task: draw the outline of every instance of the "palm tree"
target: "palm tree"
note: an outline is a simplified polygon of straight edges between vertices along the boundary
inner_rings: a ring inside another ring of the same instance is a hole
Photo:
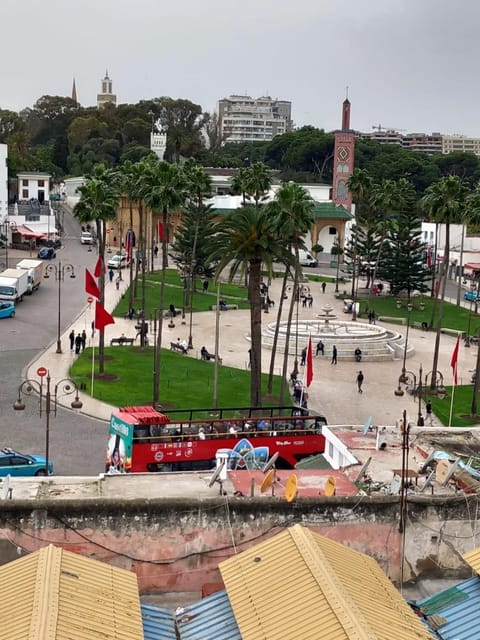
[[[256,209],[263,203],[272,183],[271,176],[267,166],[261,162],[255,163],[247,169],[246,186],[247,194],[253,199]]]
[[[283,403],[286,385],[291,325],[295,303],[298,304],[299,286],[301,271],[299,256],[299,250],[305,246],[303,236],[310,231],[314,221],[313,212],[314,202],[306,190],[298,184],[292,182],[283,184],[276,194],[274,202],[275,222],[278,237],[283,238],[288,248],[288,253],[294,255],[294,280],[288,315],[282,375],[281,403]],[[294,369],[292,375],[296,376],[298,372],[298,354],[295,353]],[[275,351],[272,347],[272,357],[270,367],[270,373],[273,377]],[[277,333],[281,316],[277,316]],[[287,278],[287,269],[284,277]]]
[[[140,197],[140,177],[142,173],[141,165],[127,161],[121,166],[121,185],[122,193],[127,196],[129,203],[129,227],[132,232],[134,226],[133,213],[133,209],[135,203],[139,211],[139,223],[141,217],[140,208],[141,210]],[[134,261],[130,259],[129,270],[129,308],[133,308],[137,285],[138,280],[133,278],[133,269]],[[142,308],[145,309],[145,295],[143,289],[142,294]],[[133,257],[133,247],[131,247],[131,258]],[[137,262],[137,277],[138,275],[138,260]]]
[[[230,183],[231,192],[235,195],[242,195],[242,203],[244,207],[247,203],[247,186],[248,168],[244,167],[241,167],[236,175],[232,176]]]
[[[250,307],[251,362],[250,401],[251,406],[260,407],[262,402],[261,391],[261,312],[260,289],[262,264],[270,277],[273,272],[273,261],[277,251],[276,237],[276,230],[267,211],[261,207],[247,206],[228,214],[214,226],[213,232],[211,261],[218,261],[216,276],[217,281],[224,269],[229,268],[229,278],[231,282],[238,272],[245,273],[249,269],[248,292]]]
[[[160,212],[162,216],[162,263],[159,306],[160,310],[157,340],[155,347],[155,358],[153,388],[153,405],[157,404],[159,400],[160,388],[161,347],[163,328],[163,315],[165,307],[165,292],[166,270],[168,266],[168,250],[169,234],[168,227],[170,210],[182,207],[186,197],[186,183],[184,174],[179,166],[157,161],[150,163],[144,177],[142,192],[144,203],[151,208],[152,212]]]
[[[105,262],[106,236],[106,222],[115,219],[117,210],[120,193],[118,176],[113,170],[106,168],[104,164],[95,165],[93,176],[87,178],[86,184],[79,188],[81,196],[79,202],[75,205],[74,214],[81,224],[95,222],[99,258],[104,266]],[[105,375],[104,333],[102,330],[99,335],[99,375]],[[100,303],[103,307],[105,301],[105,273],[103,267],[99,282],[100,295]]]
[[[461,222],[464,216],[467,191],[466,186],[458,176],[450,175],[441,179],[427,188],[421,202],[423,208],[430,218],[436,222],[445,225],[445,237],[444,252],[440,277],[440,298],[436,331],[436,335],[431,378],[431,391],[435,391],[437,384],[437,372],[443,314],[446,283],[448,272],[450,245],[450,224]]]
[[[355,213],[356,223],[353,235],[352,266],[353,264],[352,279],[352,290],[351,294],[353,299],[355,298],[357,270],[358,233],[360,229],[371,226],[372,209],[370,201],[374,184],[371,176],[365,169],[355,169],[347,182],[347,187],[352,196],[352,200],[355,205]],[[340,256],[338,256],[337,263],[337,275],[340,260]],[[338,276],[336,282],[336,292],[338,292]],[[370,277],[367,284],[370,285]]]

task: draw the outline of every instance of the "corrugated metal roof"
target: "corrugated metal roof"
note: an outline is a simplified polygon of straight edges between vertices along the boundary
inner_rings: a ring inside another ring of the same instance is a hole
[[[444,640],[480,640],[480,626],[479,622],[480,600],[480,580],[478,576],[464,581],[439,593],[414,603],[427,615],[427,622],[433,630],[437,630],[440,637]]]
[[[0,615],[2,640],[23,640],[27,639],[56,640],[97,640],[101,637],[105,640],[143,640],[143,634],[136,574],[49,545],[41,550],[0,567]]]
[[[431,636],[374,560],[367,556],[298,525],[248,550],[221,563],[219,567],[243,640],[299,640],[318,640],[320,629],[322,640],[389,640],[394,636],[406,640],[431,640]]]
[[[226,592],[224,590],[213,594],[197,602],[184,607],[176,612],[176,621],[181,640],[243,640],[241,635]]]
[[[141,604],[141,608],[144,636],[144,640],[177,640],[177,636],[175,627],[174,614],[170,609],[148,604]]]
[[[480,575],[480,546],[472,551],[466,553],[462,556],[464,560],[476,573]]]

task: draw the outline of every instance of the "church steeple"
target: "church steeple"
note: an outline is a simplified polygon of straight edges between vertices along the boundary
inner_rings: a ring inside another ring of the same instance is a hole
[[[78,104],[76,87],[75,78],[73,78],[72,90],[71,99],[77,104]]]
[[[101,93],[97,94],[97,107],[101,108],[107,103],[111,103],[116,106],[116,96],[112,92],[112,88],[113,84],[108,74],[108,69],[107,69],[104,77],[101,82]]]

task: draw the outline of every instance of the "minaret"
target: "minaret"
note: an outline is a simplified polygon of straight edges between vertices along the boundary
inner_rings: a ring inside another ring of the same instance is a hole
[[[112,81],[108,75],[108,70],[106,70],[105,76],[101,82],[101,93],[97,94],[97,106],[100,110],[106,103],[111,103],[116,106],[116,96],[112,92]]]
[[[333,190],[332,201],[337,205],[342,205],[349,211],[351,210],[352,202],[351,196],[347,188],[347,182],[353,172],[354,166],[355,137],[354,133],[350,128],[350,103],[347,92],[347,96],[342,105],[342,126],[341,130],[335,132],[334,160],[333,175]]]
[[[73,78],[72,91],[71,97],[72,101],[78,104],[76,87],[75,78]]]

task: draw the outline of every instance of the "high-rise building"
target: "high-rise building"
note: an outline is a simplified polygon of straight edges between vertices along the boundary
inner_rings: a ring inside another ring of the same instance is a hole
[[[292,129],[291,110],[291,101],[277,100],[267,96],[254,99],[249,96],[232,95],[218,101],[218,116],[221,135],[224,142],[266,141],[271,140],[277,135],[281,135]]]
[[[97,94],[97,106],[100,110],[105,104],[110,103],[116,105],[117,96],[112,93],[112,81],[108,75],[108,70],[107,70],[104,77],[101,82],[101,93]]]

